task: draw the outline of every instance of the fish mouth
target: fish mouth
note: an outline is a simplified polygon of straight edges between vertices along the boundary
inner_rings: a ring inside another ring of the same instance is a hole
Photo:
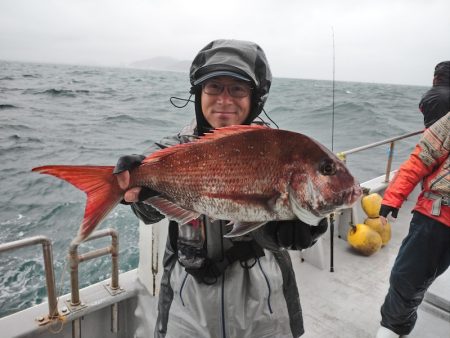
[[[345,209],[351,207],[358,199],[362,194],[362,189],[358,184],[348,189],[334,193],[335,197],[330,203],[322,204],[320,208],[319,207],[319,212],[322,216],[327,215],[339,209]]]
[[[359,186],[361,185],[356,185],[354,186],[348,190],[343,192],[343,201],[345,201],[346,206],[350,206],[354,204],[362,194],[362,188]]]

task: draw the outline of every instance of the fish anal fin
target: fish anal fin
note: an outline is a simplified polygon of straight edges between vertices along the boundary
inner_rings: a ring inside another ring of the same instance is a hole
[[[230,232],[223,236],[226,238],[230,238],[242,236],[261,227],[262,226],[268,222],[265,221],[263,222],[230,222],[233,224],[233,228]]]
[[[170,219],[175,221],[181,224],[185,224],[194,219],[196,219],[201,215],[198,212],[190,210],[185,209],[168,200],[164,198],[159,196],[155,196],[148,199],[143,202],[152,206],[165,215]]]

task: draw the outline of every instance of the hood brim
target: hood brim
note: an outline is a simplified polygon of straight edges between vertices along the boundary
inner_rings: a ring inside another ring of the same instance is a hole
[[[252,80],[247,77],[242,75],[235,72],[223,70],[224,71],[214,71],[206,74],[202,76],[193,83],[194,86],[202,84],[205,81],[209,79],[217,77],[226,76],[238,79],[247,82],[252,82]]]

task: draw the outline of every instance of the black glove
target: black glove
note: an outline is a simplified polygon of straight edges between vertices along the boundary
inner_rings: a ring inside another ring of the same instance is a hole
[[[393,218],[397,218],[398,213],[399,209],[394,207],[382,204],[380,210],[379,215],[385,217],[386,219],[390,212]]]
[[[118,174],[122,172],[136,168],[140,165],[145,158],[145,157],[146,156],[142,155],[132,154],[134,155],[126,155],[119,158],[115,167],[113,171],[113,174]]]
[[[308,248],[315,244],[318,238],[328,230],[328,223],[326,217],[319,222],[318,226],[311,226],[299,220],[285,221],[279,221],[277,225],[276,234],[276,238],[279,246],[292,250],[300,250]]]
[[[126,155],[119,158],[115,167],[112,174],[118,174],[125,171],[134,169],[138,167],[146,157],[142,155],[132,154],[134,155]],[[151,189],[146,187],[142,187],[138,197],[139,201],[143,201],[151,197],[160,195],[161,194]],[[123,204],[132,204],[123,200],[120,202]]]

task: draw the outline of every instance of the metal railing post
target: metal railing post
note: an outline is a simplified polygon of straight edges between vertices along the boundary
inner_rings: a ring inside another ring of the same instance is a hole
[[[111,237],[111,252],[112,268],[111,283],[110,287],[114,290],[118,289],[119,287],[119,276],[118,255],[118,245],[119,247],[118,239],[118,235],[116,231],[111,229],[112,230],[108,233]]]
[[[392,165],[393,156],[394,152],[395,141],[390,142],[390,146],[388,158],[386,169],[385,179],[385,183],[388,183],[390,178],[390,173]]]
[[[42,238],[42,245],[44,260],[45,271],[46,277],[46,282],[48,297],[49,314],[49,318],[52,319],[58,318],[59,314],[57,304],[57,298],[55,281],[52,252],[52,244],[50,240],[46,238]]]
[[[107,247],[99,249],[80,255],[78,255],[78,248],[81,243],[71,243],[69,250],[69,256],[71,271],[71,306],[77,306],[81,304],[79,293],[78,269],[79,263],[105,255],[111,254],[112,260],[112,270],[111,283],[110,285],[111,289],[119,289],[118,264],[118,238],[117,231],[113,229],[105,229],[103,230],[97,231],[91,234],[85,241],[89,241],[106,236],[111,236],[111,245]]]
[[[84,254],[78,255],[78,248],[81,243],[71,243],[69,250],[69,256],[71,272],[70,271],[71,279],[71,306],[75,308],[86,306],[80,301],[79,288],[78,270],[79,263],[102,256],[111,254],[112,266],[111,282],[108,287],[116,294],[121,290],[119,286],[118,249],[118,235],[116,230],[112,229],[104,229],[91,234],[85,241],[89,241],[106,236],[111,236],[111,245],[103,248],[94,250]],[[111,306],[111,332],[118,332],[119,327],[118,316],[118,304],[116,303]],[[80,319],[75,319],[72,325],[72,334],[73,338],[80,337],[81,331],[81,324]]]
[[[71,287],[71,305],[76,306],[80,305],[79,288],[78,272],[78,268],[79,262],[77,248],[78,250],[78,244],[74,244],[72,243],[69,248],[70,275]]]
[[[37,244],[41,244],[43,249],[44,266],[45,270],[46,286],[48,298],[48,302],[49,312],[48,316],[49,320],[58,318],[59,314],[57,304],[57,300],[55,282],[53,262],[52,251],[52,243],[47,237],[43,236],[36,236],[28,238],[7,243],[1,244],[0,247],[0,253]],[[41,321],[41,324],[45,324],[47,321]]]

